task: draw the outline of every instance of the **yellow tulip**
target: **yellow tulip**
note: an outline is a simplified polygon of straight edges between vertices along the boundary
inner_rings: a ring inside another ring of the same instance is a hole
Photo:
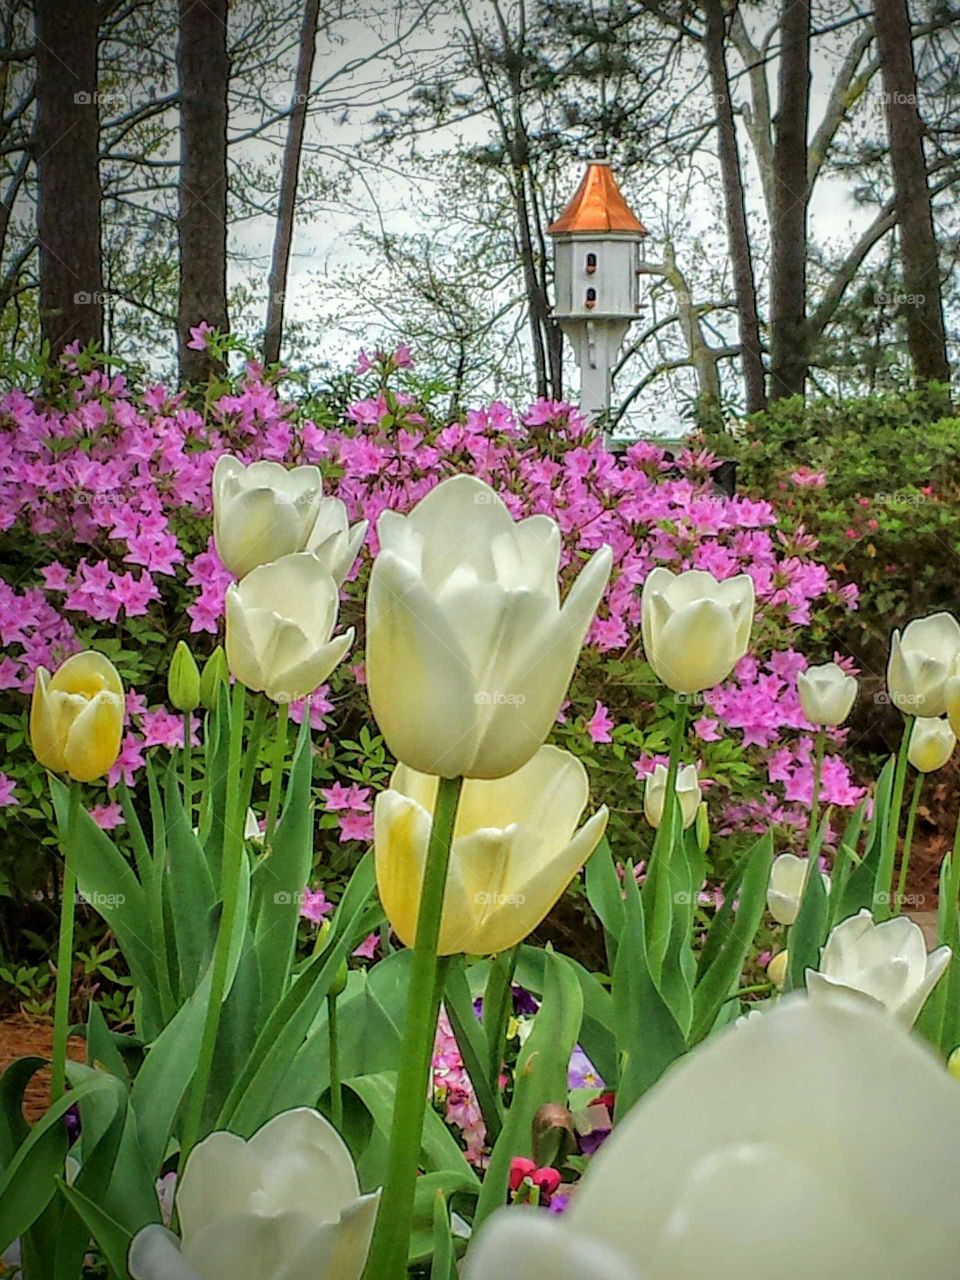
[[[585,767],[571,753],[545,745],[516,773],[493,780],[468,780],[464,783],[456,822],[443,910],[438,954],[490,954],[506,950],[524,939],[542,921],[603,837],[608,811],[602,808],[577,831],[577,824],[590,798]],[[375,849],[377,881],[384,910],[403,944],[413,947],[426,853],[438,780],[399,764],[394,773],[390,789],[378,795],[375,808]]]
[[[43,666],[37,669],[30,716],[31,745],[38,762],[45,767],[80,782],[90,782],[107,774],[119,755],[124,720],[124,690],[119,674],[107,658],[96,651],[85,651],[66,660],[52,677]]]
[[[785,985],[789,960],[787,951],[783,950],[774,955],[767,966],[767,975],[769,979],[777,989],[782,991]]]

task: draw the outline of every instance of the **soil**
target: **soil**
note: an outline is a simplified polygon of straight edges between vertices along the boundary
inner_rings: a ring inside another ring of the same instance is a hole
[[[52,1024],[46,1021],[30,1018],[20,1012],[0,1022],[0,1070],[4,1070],[15,1059],[29,1056],[49,1059],[52,1052]],[[25,1118],[31,1123],[41,1116],[48,1105],[51,1081],[49,1067],[44,1067],[33,1076],[26,1090],[23,1107]],[[68,1045],[68,1055],[72,1060],[83,1062],[85,1057],[85,1042],[82,1038],[72,1037]]]

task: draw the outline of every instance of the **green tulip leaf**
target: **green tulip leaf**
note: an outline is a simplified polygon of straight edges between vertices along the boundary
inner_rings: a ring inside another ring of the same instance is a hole
[[[566,1106],[568,1091],[568,1064],[580,1033],[583,1010],[583,997],[577,976],[567,959],[548,948],[546,953],[543,1003],[534,1019],[533,1029],[521,1049],[515,1069],[513,1098],[500,1135],[493,1148],[480,1193],[474,1225],[478,1227],[494,1210],[506,1202],[510,1165],[514,1156],[531,1154],[533,1120],[540,1108],[550,1102]]]

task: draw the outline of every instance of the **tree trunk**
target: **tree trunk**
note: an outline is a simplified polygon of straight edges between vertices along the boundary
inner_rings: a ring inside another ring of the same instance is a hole
[[[190,382],[205,381],[216,366],[207,351],[189,349],[190,331],[203,321],[225,332],[228,327],[226,271],[227,224],[227,96],[229,73],[227,49],[227,0],[180,0],[180,26],[177,56],[181,96],[180,140],[181,144],[179,238],[180,278],[178,337],[181,381]]]
[[[60,0],[36,0],[36,85],[37,113],[34,148],[39,178],[37,220],[40,271],[39,294],[41,332],[55,358],[70,341],[102,343],[103,312],[100,229],[99,124],[97,79],[98,9],[96,0],[75,0],[67,20]]]
[[[909,12],[906,0],[875,0],[875,25],[884,91],[884,99],[900,239],[904,313],[909,349],[918,382],[949,382],[949,374],[941,294],[941,280],[923,140],[924,128],[919,111]]]
[[[718,151],[723,187],[729,247],[732,261],[737,307],[742,370],[746,409],[749,414],[766,408],[765,382],[755,282],[735,121],[731,97],[725,49],[726,36],[724,16],[720,3],[707,3],[706,51],[708,66],[716,108],[718,136]]]
[[[806,273],[808,192],[807,169],[807,135],[810,77],[810,0],[784,0],[780,25],[781,36],[773,160],[773,215],[771,229],[771,281],[770,294],[771,400],[803,394],[808,370],[808,338],[806,322]]]
[[[294,97],[284,152],[278,213],[269,283],[269,292],[263,354],[265,364],[275,364],[280,360],[288,270],[294,230],[299,171],[314,58],[319,10],[319,0],[305,0],[300,37],[300,48],[296,73]]]

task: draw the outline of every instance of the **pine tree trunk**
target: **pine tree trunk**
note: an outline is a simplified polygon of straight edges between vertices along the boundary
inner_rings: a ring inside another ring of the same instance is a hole
[[[100,233],[99,120],[97,82],[98,10],[96,0],[74,0],[67,20],[61,0],[36,0],[37,119],[33,145],[38,171],[39,308],[42,335],[55,358],[71,342],[103,342],[102,270]]]
[[[784,0],[780,25],[779,84],[773,156],[773,212],[771,234],[770,343],[771,352],[770,401],[804,393],[808,369],[809,341],[806,320],[806,275],[808,194],[807,167],[807,136],[810,78],[810,0]]]
[[[178,327],[180,373],[182,382],[205,381],[216,366],[207,352],[189,349],[190,330],[204,321],[225,332],[228,327],[226,267],[227,229],[227,96],[229,73],[227,49],[227,0],[180,0],[180,30],[177,56],[181,95],[180,209],[178,227],[180,262],[180,285]]]
[[[875,0],[875,25],[883,82],[885,110],[894,183],[901,252],[902,284],[905,297],[903,308],[910,353],[918,382],[948,382],[950,377],[943,318],[940,267],[932,211],[923,139],[924,127],[918,108],[918,95],[907,0]]]
[[[264,364],[274,364],[280,361],[288,271],[294,231],[298,180],[311,79],[315,53],[319,0],[305,0],[300,37],[300,48],[296,73],[294,96],[284,154],[279,203],[269,284],[266,328],[263,347]]]
[[[718,150],[725,204],[728,240],[732,263],[737,306],[742,371],[746,409],[749,414],[766,408],[765,382],[755,282],[735,121],[731,97],[725,49],[726,34],[723,10],[720,4],[707,2],[706,48],[707,60],[716,109],[718,136]]]

